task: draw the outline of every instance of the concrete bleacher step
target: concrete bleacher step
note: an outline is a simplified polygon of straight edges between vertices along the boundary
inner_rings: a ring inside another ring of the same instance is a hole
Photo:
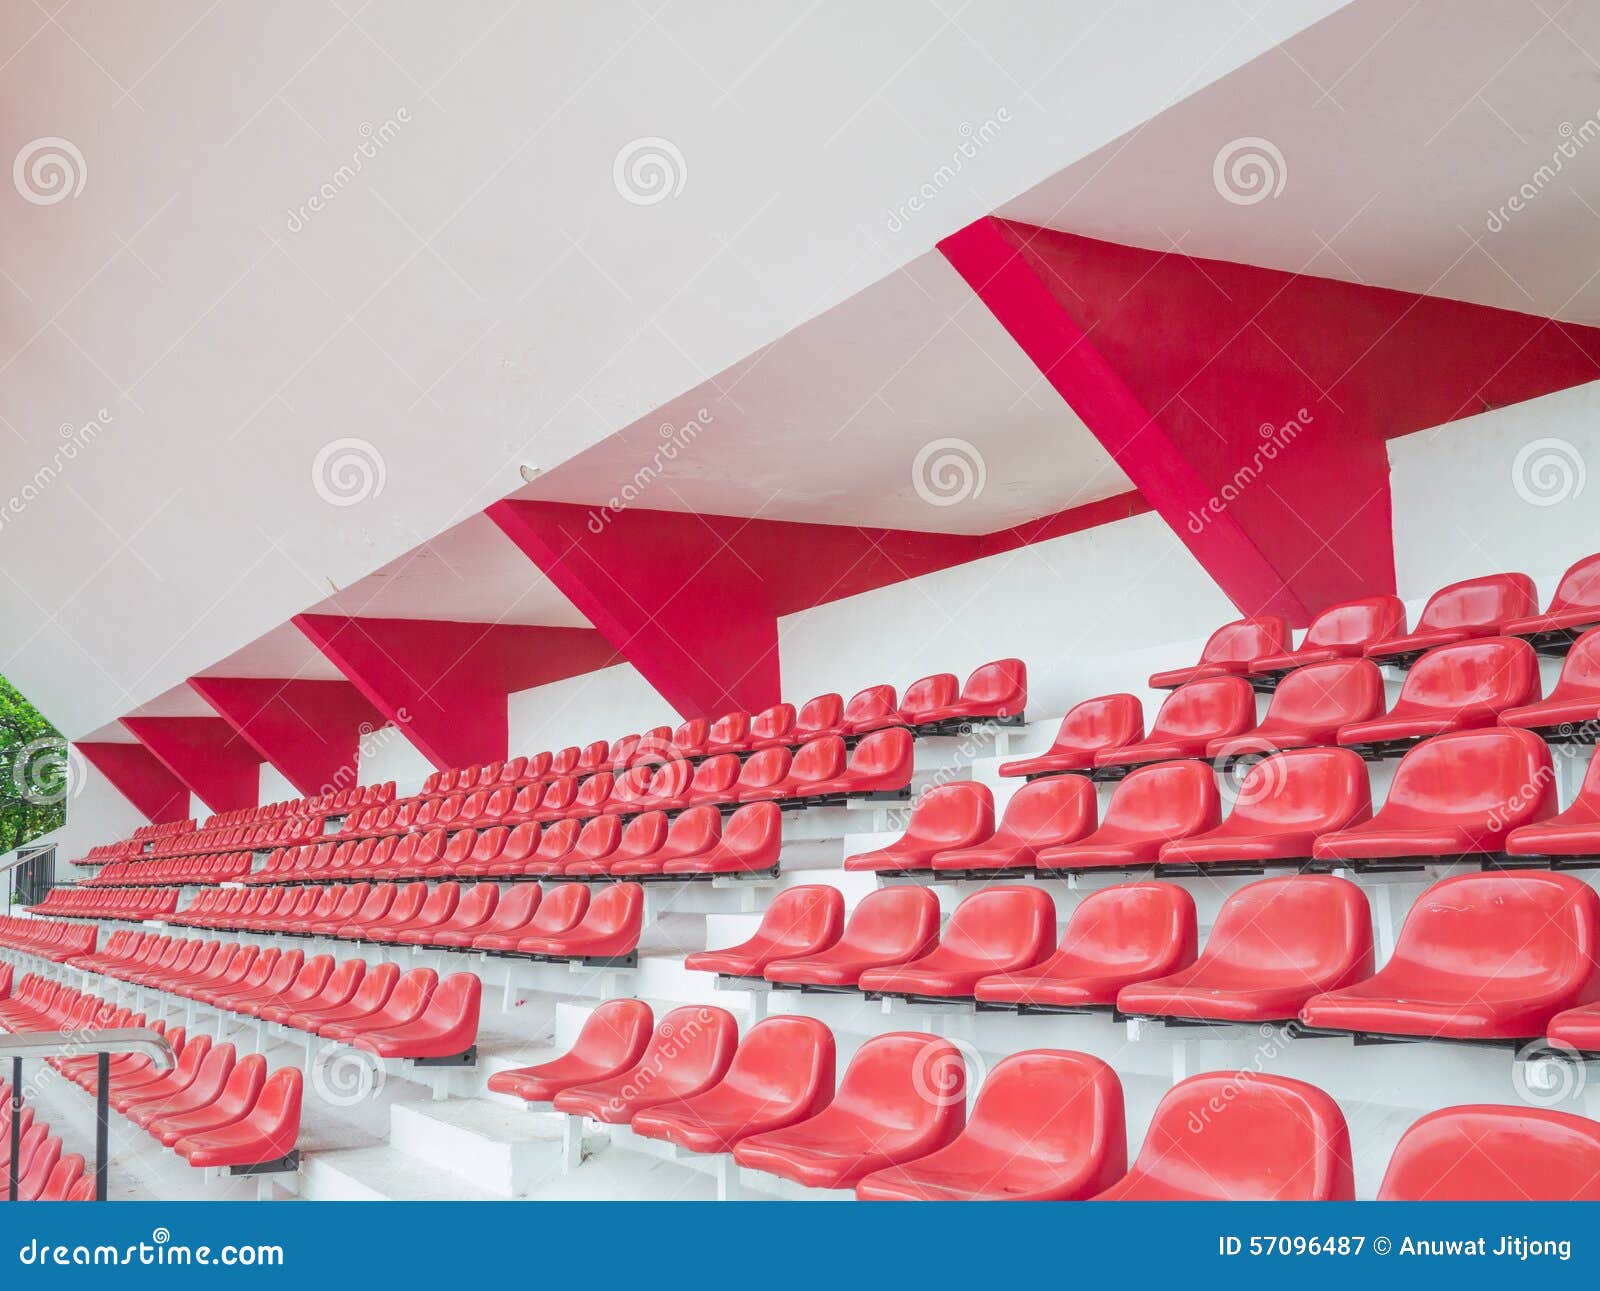
[[[390,1149],[448,1174],[459,1176],[478,1188],[503,1198],[520,1197],[561,1170],[562,1118],[552,1113],[533,1111],[524,1106],[507,1107],[498,1099],[475,1098],[436,1103],[402,1103],[392,1107]]]
[[[303,1201],[475,1201],[505,1200],[503,1196],[480,1187],[456,1175],[441,1171],[431,1163],[399,1153],[387,1145],[314,1154],[303,1162],[300,1195]]]

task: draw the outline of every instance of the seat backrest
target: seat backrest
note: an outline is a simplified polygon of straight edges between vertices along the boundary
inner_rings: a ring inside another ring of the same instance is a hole
[[[621,818],[613,814],[594,817],[583,824],[572,851],[583,860],[597,860],[615,853],[622,834]]]
[[[896,886],[877,889],[867,894],[851,912],[839,944],[861,952],[872,959],[909,960],[936,943],[940,926],[940,909],[937,896],[931,889],[919,886]]]
[[[637,883],[623,882],[606,885],[590,902],[582,920],[580,932],[609,934],[642,927],[643,914],[643,886]]]
[[[1575,695],[1590,696],[1600,691],[1600,628],[1594,628],[1581,635],[1572,645],[1563,662],[1558,682],[1551,692],[1551,698]]]
[[[1417,631],[1479,628],[1511,619],[1530,616],[1538,612],[1537,595],[1532,579],[1521,573],[1503,573],[1456,582],[1438,590],[1429,599],[1417,623]]]
[[[567,932],[577,925],[584,915],[589,905],[590,893],[588,886],[582,883],[563,883],[552,886],[538,903],[537,909],[525,925],[528,935],[549,936]]]
[[[620,998],[603,1002],[591,1011],[583,1024],[570,1052],[573,1057],[582,1059],[606,1070],[631,1067],[641,1058],[650,1039],[654,1023],[652,1009],[644,1001],[631,998]]]
[[[633,1083],[642,1089],[650,1082],[663,1081],[668,1088],[685,1089],[701,1087],[720,1078],[728,1069],[738,1042],[737,1024],[728,1010],[708,1005],[689,1005],[672,1010],[659,1021],[639,1062],[630,1071],[638,1074]]]
[[[853,695],[845,705],[843,719],[847,724],[889,718],[897,712],[898,706],[896,688],[886,683],[867,687]]]
[[[572,853],[582,828],[581,823],[575,819],[563,819],[546,826],[541,834],[535,855],[542,860],[554,860],[566,857]]]
[[[1403,602],[1396,596],[1380,595],[1343,602],[1327,607],[1311,621],[1301,645],[1302,649],[1346,649],[1362,648],[1405,631],[1405,610]]]
[[[708,805],[691,808],[670,821],[665,846],[673,852],[688,855],[704,850],[715,844],[722,835],[721,815],[716,807]],[[775,808],[775,804],[763,804]]]
[[[504,826],[494,826],[476,835],[475,841],[468,858],[472,862],[480,864],[499,858],[504,851],[508,840],[512,831]]]
[[[811,732],[837,728],[843,719],[843,700],[839,694],[830,692],[812,698],[802,705],[791,727],[791,733],[797,736],[804,736]]]
[[[1059,966],[1059,975],[1158,964],[1173,970],[1186,966],[1194,960],[1198,944],[1196,905],[1189,892],[1174,884],[1150,881],[1121,884],[1089,892],[1071,912],[1059,949],[1071,962]]]
[[[706,759],[695,767],[691,782],[691,791],[697,793],[723,793],[731,789],[738,781],[741,769],[741,762],[738,755],[731,753],[716,755]]]
[[[666,814],[661,811],[652,811],[633,817],[623,829],[615,851],[616,859],[631,859],[647,856],[659,850],[667,837],[668,824]]]
[[[1220,797],[1214,772],[1208,764],[1192,760],[1161,763],[1135,769],[1115,787],[1102,819],[1102,829],[1114,829],[1146,836],[1173,838],[1214,827],[1220,820]]]
[[[963,702],[988,706],[1004,705],[1000,715],[1014,715],[1023,712],[1027,696],[1027,672],[1025,663],[1019,658],[1005,658],[983,664],[970,673],[961,688],[960,697]]]
[[[574,809],[590,814],[608,801],[613,790],[614,778],[610,772],[602,771],[592,774],[578,786],[572,805]]]
[[[941,1120],[952,1121],[957,1128],[964,1123],[967,1072],[959,1050],[948,1040],[922,1033],[892,1032],[870,1037],[857,1050],[840,1081],[831,1109],[886,1131],[904,1132],[920,1130]]]
[[[1422,1116],[1407,1129],[1396,1146],[1377,1194],[1378,1200],[1419,1201],[1600,1201],[1600,1125],[1586,1117],[1544,1108],[1485,1105],[1466,1105],[1442,1108]]]
[[[961,900],[941,935],[937,954],[962,960],[990,963],[1007,967],[1036,963],[1053,944],[1056,920],[1053,900],[1047,892],[1035,887],[1002,885],[985,888]]]
[[[756,789],[765,788],[778,784],[788,776],[792,763],[792,753],[786,746],[774,746],[760,751],[744,761],[738,777],[738,783],[742,789]]]
[[[953,673],[941,673],[918,679],[907,687],[901,699],[900,708],[905,712],[912,715],[923,710],[949,706],[955,702],[960,692],[958,679]]]
[[[758,802],[744,805],[731,815],[722,831],[721,842],[725,848],[748,858],[767,856],[775,863],[781,844],[781,810],[774,802]]]
[[[1363,658],[1333,660],[1300,668],[1286,674],[1274,690],[1262,725],[1331,727],[1374,718],[1385,709],[1385,690],[1382,675],[1376,663]]]
[[[693,718],[684,722],[674,731],[671,742],[675,751],[687,750],[692,751],[700,749],[706,742],[709,732],[709,721],[704,718]]]
[[[1487,637],[1438,646],[1423,653],[1412,666],[1403,681],[1396,707],[1418,707],[1457,710],[1470,706],[1487,706],[1496,710],[1533,702],[1539,698],[1539,671],[1537,657],[1528,642],[1506,637]]]
[[[1289,648],[1290,634],[1287,619],[1276,614],[1244,618],[1225,624],[1212,633],[1202,651],[1200,663],[1244,662],[1261,656],[1283,652]]]
[[[957,781],[929,788],[919,797],[913,808],[905,835],[922,843],[958,847],[991,837],[994,831],[994,811],[993,794],[987,785],[977,781]]]
[[[1104,1153],[1093,1188],[1096,1192],[1116,1181],[1126,1170],[1126,1129],[1122,1086],[1113,1069],[1104,1061],[1085,1053],[1053,1049],[1037,1049],[1012,1054],[993,1067],[979,1090],[968,1119],[967,1132],[989,1148],[1017,1160],[1081,1161],[1095,1150]]]
[[[792,887],[779,892],[768,906],[752,939],[769,945],[795,947],[793,954],[808,954],[826,948],[838,940],[844,924],[844,897],[839,890],[829,885],[812,884]]]
[[[1255,696],[1250,684],[1241,677],[1225,676],[1191,681],[1173,690],[1162,704],[1150,731],[1151,740],[1174,737],[1191,737],[1237,733],[1255,724]]]
[[[493,916],[481,931],[485,933],[504,933],[520,931],[526,927],[542,903],[543,890],[538,883],[519,883],[511,886],[498,902]]]
[[[1549,817],[1556,809],[1555,777],[1547,744],[1530,731],[1505,726],[1447,733],[1427,739],[1406,752],[1395,771],[1394,779],[1377,818],[1396,826],[1433,823],[1441,819],[1463,820],[1507,827]]]
[[[1369,820],[1372,814],[1370,786],[1365,762],[1352,749],[1331,747],[1315,747],[1280,751],[1254,764],[1240,783],[1227,824],[1244,832],[1303,831],[1330,832]]]
[[[542,834],[542,827],[538,822],[528,821],[517,825],[506,838],[497,858],[507,862],[525,860],[537,850]]]
[[[1585,557],[1571,565],[1563,575],[1551,600],[1548,612],[1555,613],[1576,610],[1600,609],[1600,553]]]
[[[860,775],[880,775],[909,764],[912,757],[913,739],[910,731],[903,727],[893,727],[873,732],[862,739],[850,753],[848,771]]]
[[[843,773],[846,765],[846,751],[843,738],[839,736],[823,736],[808,742],[794,752],[789,774],[793,779],[814,782],[836,778]]]
[[[750,721],[749,734],[750,740],[781,739],[786,737],[795,725],[796,717],[796,709],[792,704],[780,703],[768,708],[753,716]]]
[[[1085,776],[1067,775],[1045,778],[1021,785],[1007,802],[995,834],[995,841],[1009,841],[1038,848],[1077,841],[1093,830],[1097,819],[1097,795],[1093,784]]]
[[[1327,990],[1372,975],[1373,947],[1370,906],[1362,890],[1346,879],[1327,875],[1298,875],[1260,880],[1238,889],[1223,902],[1199,958],[1203,964],[1237,969],[1248,975],[1297,974]]]
[[[773,1111],[798,1109],[819,1110],[833,1097],[836,1066],[836,1045],[832,1031],[818,1019],[796,1015],[772,1017],[757,1023],[742,1037],[723,1079],[723,1086],[755,1099]]]
[[[1131,693],[1116,693],[1081,701],[1064,715],[1054,742],[1055,746],[1093,750],[1116,747],[1141,740],[1145,733],[1142,701]]]

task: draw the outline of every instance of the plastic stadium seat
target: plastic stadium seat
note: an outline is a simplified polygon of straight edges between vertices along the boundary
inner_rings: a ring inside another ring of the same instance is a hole
[[[1389,961],[1373,977],[1311,998],[1301,1012],[1310,1027],[1367,1034],[1467,1040],[1520,1040],[1543,1036],[1547,1022],[1559,1012],[1600,999],[1600,894],[1571,876],[1539,872],[1462,874],[1433,883],[1410,907]]]
[[[958,695],[945,704],[913,704],[909,692],[902,699],[902,714],[915,725],[943,724],[997,720],[1019,724],[1028,703],[1027,667],[1021,659],[1007,658],[983,664],[968,676]]]
[[[1196,665],[1159,672],[1149,677],[1148,684],[1152,689],[1172,689],[1193,681],[1227,675],[1242,675],[1250,671],[1258,658],[1282,654],[1290,648],[1291,636],[1287,619],[1277,615],[1263,615],[1230,622],[1216,630],[1207,641]]]
[[[941,673],[922,678],[910,684],[900,698],[898,720],[908,726],[915,726],[936,720],[926,714],[951,708],[959,696],[959,679],[952,673]]]
[[[642,887],[635,883],[618,883],[605,886],[590,901],[581,920],[573,927],[557,934],[524,936],[517,944],[518,953],[561,958],[620,959],[636,953],[643,925],[644,907]]]
[[[841,732],[827,732],[857,735],[901,723],[895,686],[880,684],[865,688],[853,695],[844,707]]]
[[[844,870],[904,873],[932,872],[932,858],[940,852],[973,846],[992,837],[995,829],[993,797],[987,786],[974,781],[959,781],[932,787],[917,800],[903,836],[882,848],[850,856],[844,861]]]
[[[1583,633],[1571,646],[1563,662],[1559,678],[1549,694],[1541,701],[1504,710],[1499,717],[1501,724],[1561,734],[1575,733],[1592,738],[1600,726],[1600,628]]]
[[[844,772],[839,778],[813,786],[816,794],[889,794],[907,790],[910,786],[914,764],[913,739],[910,731],[902,726],[867,734],[852,750]]]
[[[691,718],[683,723],[674,731],[671,741],[671,755],[674,760],[693,759],[703,756],[710,727],[709,719],[701,718]]]
[[[736,1020],[724,1009],[708,1006],[687,1006],[675,1009],[661,1019],[637,1063],[611,1077],[567,1088],[555,1094],[553,1101],[557,1110],[612,1124],[627,1124],[634,1115],[651,1107],[692,1097],[714,1086],[727,1072],[738,1043]]]
[[[510,949],[524,932],[542,904],[543,894],[541,887],[536,882],[512,885],[501,897],[491,918],[475,934],[441,932],[440,943],[447,946],[471,947],[475,949]],[[583,901],[587,902],[587,889],[581,884],[562,884],[556,890],[570,889],[583,894]]]
[[[791,744],[799,744],[820,736],[845,733],[844,701],[839,694],[830,692],[811,699],[801,706],[788,732],[787,738],[779,742]]]
[[[928,888],[906,886],[878,889],[866,895],[852,911],[840,937],[828,948],[800,957],[774,960],[766,965],[763,976],[774,983],[824,989],[854,988],[864,970],[900,965],[920,957],[937,942],[940,924],[938,897]]]
[[[937,944],[920,958],[901,965],[866,969],[857,980],[863,992],[919,998],[972,998],[977,981],[986,976],[1033,967],[1048,955],[1054,940],[1055,914],[1052,898],[1040,888],[1013,886],[987,887],[963,900],[952,914]]]
[[[1370,907],[1360,887],[1340,877],[1308,875],[1262,880],[1239,889],[1224,901],[1203,949],[1192,964],[1165,977],[1127,986],[1118,993],[1117,1008],[1125,1014],[1234,1022],[1281,1022],[1295,1019],[1309,998],[1371,976],[1374,957]]]
[[[758,750],[765,747],[794,742],[791,737],[797,716],[794,706],[787,703],[779,703],[751,717],[747,748],[751,750]]]
[[[779,1175],[809,1187],[841,1189],[851,1187],[869,1173],[922,1157],[953,1142],[965,1123],[965,1071],[959,1050],[947,1040],[923,1034],[889,1033],[866,1039],[852,1058],[832,1102],[815,1116],[785,1128],[743,1138],[733,1149],[737,1164]]]
[[[562,1090],[611,1078],[635,1066],[643,1055],[653,1029],[653,1015],[649,1005],[637,999],[623,998],[603,1002],[589,1013],[572,1048],[561,1056],[541,1064],[496,1073],[488,1080],[489,1091],[513,1095],[530,1102],[550,1102]]]
[[[1529,617],[1538,613],[1537,594],[1531,578],[1521,573],[1505,573],[1461,581],[1438,590],[1430,598],[1411,633],[1387,637],[1367,647],[1367,657],[1402,665],[1423,651],[1476,636],[1499,635],[1504,624]]]
[[[1093,769],[1095,755],[1108,749],[1132,744],[1142,740],[1145,734],[1142,703],[1135,695],[1119,693],[1086,700],[1076,705],[1065,714],[1050,749],[1039,755],[1002,764],[998,771],[1002,777],[1037,776],[1072,771],[1088,771]]]
[[[1094,759],[1097,769],[1205,756],[1207,748],[1216,740],[1240,736],[1256,724],[1255,693],[1244,679],[1230,675],[1191,682],[1179,687],[1164,701],[1145,740],[1099,752]]]
[[[1338,1105],[1323,1091],[1302,1081],[1247,1071],[1200,1074],[1178,1083],[1164,1096],[1154,1113],[1138,1157],[1128,1173],[1095,1200],[1138,1201],[1226,1200],[1241,1201],[1349,1201],[1355,1198],[1349,1131]]]
[[[657,765],[642,796],[632,806],[644,811],[661,810],[675,810],[685,805],[684,798],[695,773],[693,765],[680,756]]]
[[[360,991],[354,999],[346,1015],[321,1017],[314,1029],[316,1033],[326,1038],[349,1042],[374,1031],[397,1029],[409,1025],[421,1017],[438,985],[438,976],[432,969],[418,968],[405,973],[395,982],[393,990],[378,1008],[367,1014],[354,1013],[356,1004],[361,998]]]
[[[719,754],[707,758],[696,766],[689,785],[683,793],[680,805],[685,806],[730,803],[736,800],[736,789],[741,769],[740,758],[734,754]]]
[[[247,1114],[241,1119],[212,1128],[199,1130],[177,1140],[173,1145],[175,1152],[196,1167],[234,1167],[272,1163],[289,1157],[294,1151],[300,1128],[303,1077],[299,1068],[278,1069],[266,1079]]]
[[[801,885],[781,891],[768,906],[755,933],[743,943],[721,950],[710,950],[689,954],[683,962],[687,970],[711,972],[726,976],[760,978],[769,962],[820,953],[838,941],[844,922],[844,898],[837,889],[826,885]]]
[[[196,1106],[192,1097],[185,1099],[182,1110],[174,1110],[175,1103],[164,1106],[144,1127],[151,1136],[170,1149],[184,1138],[207,1134],[243,1120],[261,1096],[266,1080],[266,1060],[259,1055],[250,1055],[234,1063],[220,1091]]]
[[[1442,1108],[1422,1116],[1407,1129],[1396,1146],[1377,1194],[1378,1201],[1600,1201],[1600,1125],[1586,1117],[1542,1108],[1487,1105],[1466,1105]]]
[[[1125,1118],[1121,1085],[1113,1069],[1096,1057],[1069,1051],[1041,1049],[1016,1053],[1001,1061],[982,1084],[964,1130],[947,1146],[917,1159],[868,1174],[855,1186],[858,1199],[917,1201],[958,1200],[1077,1200],[1098,1194],[1122,1177],[1127,1167]]]
[[[1244,735],[1217,738],[1207,745],[1206,756],[1214,760],[1248,753],[1337,743],[1341,727],[1379,717],[1384,710],[1385,690],[1381,672],[1375,663],[1364,659],[1337,659],[1330,662],[1310,665],[1284,675],[1274,690],[1266,713],[1260,723]]]
[[[1539,638],[1543,640],[1568,639],[1589,628],[1600,624],[1600,553],[1578,560],[1564,573],[1546,611],[1525,617],[1513,619],[1503,625],[1502,631],[1507,635]]]
[[[743,711],[734,711],[723,715],[710,724],[701,752],[701,756],[710,756],[741,753],[750,747],[751,731],[751,715]]]
[[[1507,637],[1488,637],[1428,649],[1411,665],[1394,706],[1382,716],[1345,725],[1338,733],[1338,743],[1349,746],[1383,745],[1455,731],[1495,725],[1502,710],[1535,702],[1540,696],[1539,665],[1533,649],[1525,642]]]
[[[1089,834],[1096,825],[1097,801],[1094,786],[1084,777],[1060,776],[1021,785],[1007,802],[1001,821],[990,838],[972,846],[936,852],[931,860],[934,873],[957,872],[970,874],[1032,869],[1040,849],[1075,842]]]
[[[742,763],[732,797],[737,801],[775,800],[784,796],[782,787],[789,775],[793,759],[793,752],[788,747],[776,746],[757,752]]]
[[[1514,829],[1504,840],[1504,850],[1511,857],[1600,858],[1600,756],[1591,756],[1583,782],[1575,799],[1567,809],[1546,819]]]
[[[772,1017],[756,1024],[742,1039],[722,1080],[700,1093],[642,1110],[632,1118],[631,1129],[646,1137],[665,1140],[691,1151],[709,1153],[730,1151],[736,1143],[755,1134],[782,1129],[815,1116],[827,1106],[834,1094],[836,1047],[832,1032],[821,1022],[804,1016]]]
[[[1399,597],[1382,595],[1334,604],[1319,612],[1311,622],[1299,646],[1281,653],[1261,656],[1251,662],[1247,675],[1256,678],[1272,678],[1303,667],[1346,658],[1359,658],[1376,642],[1405,632],[1405,609]]]
[[[518,930],[494,937],[481,937],[474,940],[474,949],[507,950],[522,953],[523,943],[530,939],[541,939],[564,934],[576,928],[587,913],[591,898],[590,888],[583,883],[563,883],[551,887],[540,901],[538,908]]]
[[[638,861],[652,856],[662,848],[668,835],[668,820],[665,812],[653,811],[633,817],[620,831],[612,846],[601,852],[585,849],[581,835],[573,854],[575,858],[562,865],[561,874],[567,877],[606,875],[619,863]],[[591,821],[585,826],[584,835],[599,822]],[[617,817],[606,817],[600,819],[615,822]]]
[[[1162,847],[1171,841],[1207,831],[1220,824],[1220,797],[1214,772],[1207,763],[1191,761],[1163,763],[1135,769],[1115,787],[1099,827],[1079,842],[1040,850],[1036,863],[1039,870],[1066,871],[1107,868],[1137,868],[1155,865]]]
[[[481,980],[475,973],[453,973],[438,983],[428,996],[425,1007],[415,1017],[390,1025],[386,1019],[381,1019],[358,1035],[346,1037],[354,1046],[385,1058],[424,1059],[430,1060],[473,1056],[478,1031],[481,1005]]]
[[[606,872],[617,877],[660,874],[668,860],[704,855],[719,841],[722,829],[720,812],[713,806],[701,806],[686,810],[670,821],[665,839],[660,847],[652,853],[614,862]]]
[[[326,994],[312,1003],[295,1010],[283,1023],[297,1030],[314,1031],[324,1023],[336,1023],[373,1016],[384,1006],[400,978],[400,966],[391,963],[373,965],[366,971],[357,988],[346,1000],[336,1002]]]
[[[1118,885],[1091,892],[1073,910],[1057,952],[1034,967],[982,977],[976,984],[973,995],[979,1002],[1037,1009],[1076,1011],[1112,1007],[1122,986],[1168,975],[1193,963],[1197,948],[1197,918],[1194,900],[1186,890],[1171,884],[1144,882]]]
[[[667,855],[660,872],[667,877],[776,873],[782,848],[782,824],[780,808],[773,802],[759,802],[742,806],[729,817],[718,838],[708,849],[687,855]]]
[[[1418,744],[1402,757],[1383,805],[1368,822],[1321,836],[1312,849],[1315,859],[1365,861],[1431,859],[1499,852],[1512,829],[1552,817],[1557,804],[1549,747],[1532,732],[1506,727],[1443,734]]]
[[[1159,860],[1162,867],[1301,862],[1311,859],[1317,837],[1367,822],[1373,816],[1367,767],[1354,751],[1340,748],[1299,748],[1273,754],[1252,766],[1238,787],[1233,807],[1226,819],[1212,830],[1171,841],[1162,847]]]

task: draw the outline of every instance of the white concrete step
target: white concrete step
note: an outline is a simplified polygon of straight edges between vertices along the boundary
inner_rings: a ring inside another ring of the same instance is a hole
[[[393,1106],[389,1148],[503,1198],[520,1197],[561,1170],[562,1116],[530,1110],[525,1106],[509,1107],[499,1101],[474,1098],[435,1103],[406,1103]]]
[[[472,1184],[458,1176],[441,1171],[431,1164],[405,1155],[386,1146],[380,1146],[314,1154],[302,1163],[301,1199],[315,1201],[441,1201],[504,1200],[500,1195]]]

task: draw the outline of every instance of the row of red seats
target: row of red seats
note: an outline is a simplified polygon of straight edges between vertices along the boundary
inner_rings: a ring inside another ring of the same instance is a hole
[[[327,954],[307,958],[301,950],[123,932],[113,935],[99,954],[73,958],[70,966],[200,1002],[220,1011],[258,1019],[344,1042],[386,1058],[473,1061],[480,1017],[481,981],[474,973],[456,973],[441,980],[431,969],[420,968],[401,975],[397,965],[350,959],[337,963]]]
[[[33,1108],[24,1102],[19,1120],[18,1201],[93,1201],[95,1190],[93,1176],[86,1176],[84,1158],[78,1154],[64,1154],[62,1141],[51,1133],[48,1123],[36,1120]],[[12,1088],[8,1081],[0,1080],[0,1157],[0,1201],[7,1200],[11,1158]]]
[[[183,820],[155,823],[137,827],[130,837],[131,842],[140,843],[155,839],[194,830],[197,826],[196,819],[191,818]]]
[[[242,1169],[291,1168],[297,1163],[295,1146],[299,1131],[303,1080],[299,1068],[281,1068],[269,1075],[265,1059],[256,1054],[235,1062],[233,1046],[204,1044],[190,1061],[191,1042],[179,1030],[166,1035],[180,1061],[174,1069],[165,1072],[144,1055],[113,1055],[110,1066],[109,1101],[113,1107],[193,1166]],[[0,998],[0,1027],[11,1032],[136,1027],[164,1030],[161,1024],[42,976],[22,977],[15,992]],[[53,1067],[89,1091],[96,1087],[96,1056],[72,1055],[47,1059]]]
[[[59,963],[74,955],[93,951],[99,931],[94,924],[80,924],[34,917],[0,916],[0,946]]]
[[[1482,636],[1522,637],[1553,653],[1562,653],[1579,633],[1600,624],[1600,553],[1578,561],[1564,573],[1547,609],[1540,614],[1535,586],[1527,575],[1518,573],[1490,575],[1450,584],[1431,595],[1413,630],[1407,631],[1403,604],[1394,596],[1371,597],[1327,607],[1314,617],[1298,647],[1293,646],[1287,621],[1280,616],[1253,616],[1224,625],[1209,638],[1196,665],[1157,673],[1148,680],[1153,689],[1171,688],[1196,679],[1226,675],[1247,676],[1268,682],[1296,668],[1333,659],[1367,657],[1404,668],[1432,647]]]
[[[82,866],[99,866],[131,858],[142,850],[142,844],[132,839],[93,846],[84,856],[74,859],[70,864]]]
[[[161,861],[124,861],[108,863],[94,876],[85,880],[81,886],[178,886],[215,884],[243,879],[250,875],[253,858],[252,852],[240,851]]]
[[[360,807],[392,800],[395,793],[395,785],[393,781],[363,786],[357,785],[312,796],[217,813],[206,819],[203,828],[249,825],[306,816],[341,815]]]
[[[205,828],[159,842],[136,858],[147,862],[179,857],[191,857],[238,850],[257,850],[288,845],[321,835],[324,829],[323,816],[300,816],[251,825]]]
[[[543,826],[536,823],[449,832],[441,827],[422,833],[307,845],[273,854],[246,882],[253,884],[318,883],[355,878],[606,876],[689,879],[727,874],[776,873],[782,846],[782,817],[776,803],[755,803],[738,809],[724,822],[717,807],[694,807],[670,820],[659,810],[634,817],[624,826],[619,816],[602,816],[583,822],[571,818]]]
[[[1139,768],[1116,785],[1102,817],[1090,782],[1074,775],[1036,780],[1013,793],[997,826],[991,791],[978,782],[958,782],[929,789],[914,807],[904,834],[888,846],[846,858],[845,870],[977,877],[1004,872],[1064,873],[1157,866],[1169,874],[1230,867],[1248,872],[1266,865],[1372,868],[1467,859],[1500,865],[1575,865],[1600,860],[1600,757],[1592,757],[1579,793],[1567,809],[1559,812],[1550,750],[1535,734],[1510,727],[1437,735],[1414,746],[1400,761],[1384,804],[1374,813],[1366,768],[1353,750],[1334,748],[1293,749],[1256,762],[1237,785],[1232,812],[1223,819],[1216,773],[1207,762],[1175,761]]]
[[[50,890],[42,901],[30,908],[31,913],[42,916],[129,921],[142,921],[172,914],[177,908],[179,893],[176,889],[58,887]]]
[[[643,890],[635,883],[615,883],[593,895],[585,883],[561,883],[544,890],[536,883],[514,885],[503,894],[490,882],[463,888],[457,883],[396,885],[359,883],[315,888],[276,888],[201,894],[189,908],[170,921],[198,927],[317,937],[443,949],[472,950],[553,960],[571,959],[625,961],[634,958],[644,923]]]

